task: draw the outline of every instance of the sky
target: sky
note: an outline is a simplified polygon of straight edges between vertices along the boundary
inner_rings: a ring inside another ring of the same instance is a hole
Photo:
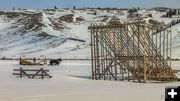
[[[180,8],[180,0],[0,0],[0,9],[12,9],[13,7],[18,8],[34,9],[41,8],[54,8],[55,4],[58,8],[72,8],[74,5],[76,8],[87,7],[110,7],[127,8],[138,7],[138,6],[142,8],[146,8],[157,7],[171,7]]]

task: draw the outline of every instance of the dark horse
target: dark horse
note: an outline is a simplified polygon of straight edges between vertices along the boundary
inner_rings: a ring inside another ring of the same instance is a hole
[[[50,65],[59,65],[62,60],[61,58],[57,59],[51,59],[50,61]]]

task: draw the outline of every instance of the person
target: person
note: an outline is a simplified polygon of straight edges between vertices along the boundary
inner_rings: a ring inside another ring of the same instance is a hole
[[[44,60],[44,64],[47,64],[47,61],[45,56]]]
[[[21,65],[22,63],[22,59],[20,55],[20,59],[18,60],[20,60],[19,64]]]
[[[34,56],[33,63],[36,63],[36,58]]]

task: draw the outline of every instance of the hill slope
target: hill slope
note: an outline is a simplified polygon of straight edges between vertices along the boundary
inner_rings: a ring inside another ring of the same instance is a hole
[[[110,19],[115,17],[119,19],[125,19],[129,16],[127,11],[123,11],[111,10],[110,11],[104,10],[68,10],[60,9],[58,10],[28,10],[6,11],[0,11],[0,57],[20,57],[18,56],[34,57],[45,56],[51,58],[59,57],[66,58],[86,58],[90,57],[90,31],[87,29],[90,24],[96,22],[102,22],[109,21]],[[147,14],[152,14],[152,18],[144,18],[147,20],[152,19],[157,20],[161,22],[163,21],[167,23],[174,19],[166,18],[159,18],[165,13],[154,11],[150,11],[142,10],[138,12],[142,16],[149,15]],[[180,45],[178,44],[179,36],[180,29],[178,28],[180,25],[176,25],[173,29],[174,34],[173,35],[173,44],[174,56],[180,56],[178,52]]]

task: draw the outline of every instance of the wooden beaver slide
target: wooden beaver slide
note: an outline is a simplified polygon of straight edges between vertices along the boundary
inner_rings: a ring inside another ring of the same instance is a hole
[[[99,80],[106,80],[127,81],[142,82],[157,81],[164,82],[175,81],[179,80],[175,74],[172,68],[171,58],[172,48],[171,50],[172,42],[172,31],[164,28],[160,30],[156,29],[159,27],[155,27],[149,24],[143,19],[129,19],[127,20],[113,20],[109,22],[105,23],[94,23],[87,29],[91,29],[91,53],[92,79]]]

